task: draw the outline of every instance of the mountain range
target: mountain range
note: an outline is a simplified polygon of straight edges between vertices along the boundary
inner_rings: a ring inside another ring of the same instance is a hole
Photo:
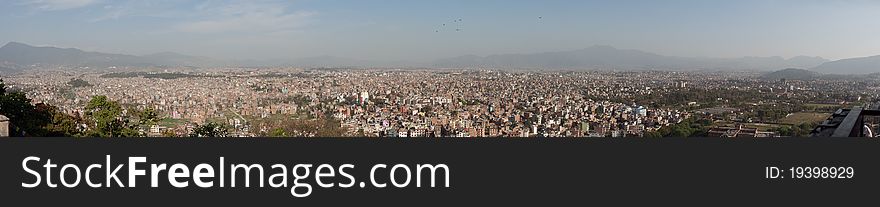
[[[765,74],[760,77],[761,79],[770,80],[777,80],[781,79],[794,80],[811,80],[816,79],[822,77],[823,74],[809,70],[793,68],[788,68],[781,70],[772,72]]]
[[[366,67],[379,66],[386,63],[360,60],[329,56],[322,56],[302,58],[286,59],[254,60],[223,60],[204,57],[186,55],[170,52],[164,52],[141,56],[105,53],[84,51],[74,48],[38,47],[16,42],[10,42],[0,48],[0,71],[7,70],[19,70],[32,67],[47,66],[67,66],[104,68],[116,66],[144,67],[149,66],[177,66],[200,67],[233,66],[289,66],[312,67],[349,67],[362,66]]]
[[[123,66],[196,66],[204,67],[216,66],[217,61],[210,58],[183,55],[175,53],[167,52],[141,56],[82,51],[83,50],[72,48],[38,47],[16,42],[10,42],[0,48],[0,66],[9,69],[19,69],[37,65],[56,65],[77,66],[100,67]]]
[[[831,61],[818,57],[799,56],[787,59],[780,57],[762,57],[716,58],[666,56],[637,50],[623,49],[598,45],[578,50],[524,54],[507,54],[484,56],[469,55],[442,59],[424,63],[402,62],[385,62],[353,59],[330,56],[322,56],[303,58],[260,60],[224,60],[166,52],[140,56],[83,51],[75,48],[37,47],[17,42],[10,42],[0,48],[0,71],[19,70],[35,67],[57,65],[104,68],[115,66],[181,66],[204,67],[227,66],[288,66],[311,67],[398,67],[475,68],[537,69],[606,70],[744,70],[773,71],[783,68],[806,68],[812,71],[833,74],[864,74],[880,72],[880,56],[847,59]]]
[[[836,61],[828,62],[822,64],[816,67],[811,69],[811,70],[823,73],[834,74],[863,74],[880,73],[880,55],[867,57],[845,59]]]
[[[495,55],[483,57],[471,55],[439,60],[434,62],[434,67],[491,67],[514,68],[566,69],[619,70],[773,70],[781,68],[794,67],[802,68],[807,67],[813,67],[828,61],[820,57],[814,57],[800,56],[788,59],[777,57],[710,58],[684,57],[665,56],[637,50],[618,49],[610,46],[597,45],[583,49],[571,51],[538,53],[532,54],[517,54]]]
[[[880,72],[875,72],[860,74],[848,74],[822,73],[809,70],[793,68],[789,68],[780,70],[763,74],[759,78],[766,80],[836,80],[880,80]]]

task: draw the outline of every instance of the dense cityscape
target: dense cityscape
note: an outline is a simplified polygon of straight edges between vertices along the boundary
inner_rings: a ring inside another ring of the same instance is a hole
[[[34,103],[56,107],[58,112],[71,117],[64,136],[139,136],[162,137],[200,136],[263,137],[338,137],[342,136],[375,137],[665,137],[669,136],[756,137],[806,136],[814,127],[836,110],[847,107],[869,105],[880,100],[880,78],[867,78],[842,81],[838,79],[791,80],[766,78],[762,72],[604,71],[527,71],[480,69],[413,69],[281,68],[140,68],[89,70],[70,70],[64,67],[30,71],[1,77],[9,91],[21,91]],[[105,103],[118,104],[119,111],[108,119],[112,124],[99,124],[96,107]],[[94,133],[95,128],[108,128],[110,133]],[[113,128],[113,123],[130,126],[126,129]]]
[[[463,206],[475,203],[554,204],[594,202],[673,204],[776,200],[780,203],[866,203],[852,198],[871,198],[880,178],[880,86],[880,0],[803,1],[799,0],[679,1],[633,0],[433,0],[1,0],[0,5],[0,164],[0,191],[10,203],[31,203],[35,206],[126,204],[169,206],[190,203],[253,206],[260,204],[346,206],[442,205]]]

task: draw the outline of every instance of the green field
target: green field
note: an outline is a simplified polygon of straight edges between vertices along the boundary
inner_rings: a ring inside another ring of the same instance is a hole
[[[828,113],[822,113],[802,112],[797,112],[799,113],[794,113],[786,117],[779,120],[779,123],[785,124],[798,125],[804,123],[818,123],[828,118],[831,115]]]
[[[175,119],[169,118],[165,118],[161,120],[160,120],[158,124],[159,125],[165,127],[175,127],[185,123],[189,121],[188,120],[182,119]]]
[[[821,104],[811,103],[809,104],[805,104],[803,105],[803,109],[809,111],[834,111],[840,108],[844,108],[844,106],[837,104]]]
[[[805,107],[818,107],[816,108],[823,107],[841,107],[841,105],[839,104],[822,104],[814,103],[810,103],[808,104],[804,104]]]

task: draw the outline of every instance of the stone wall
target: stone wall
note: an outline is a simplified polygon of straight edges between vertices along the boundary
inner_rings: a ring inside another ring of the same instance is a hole
[[[0,115],[0,137],[8,137],[9,135],[9,120],[6,116]]]

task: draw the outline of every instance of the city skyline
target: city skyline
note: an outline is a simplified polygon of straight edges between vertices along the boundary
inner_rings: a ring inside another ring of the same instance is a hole
[[[305,69],[288,67],[209,69],[166,67],[159,72],[151,68],[131,68],[127,70],[67,70],[63,68],[25,71],[1,77],[6,95],[1,106],[15,106],[15,100],[32,104],[33,109],[0,108],[0,112],[19,126],[16,136],[178,137],[257,136],[290,137],[556,137],[788,137],[819,136],[843,116],[836,110],[857,107],[876,109],[880,104],[880,75],[809,77],[787,72],[768,74],[756,72],[606,71],[521,71],[461,69],[361,69],[323,68]],[[878,126],[875,118],[865,118],[865,136],[873,137]],[[26,93],[27,99],[16,98],[20,92]],[[40,117],[56,117],[41,121]]]
[[[537,1],[515,0],[446,1],[258,0],[13,0],[0,5],[0,105],[0,136],[125,137],[747,137],[802,137],[806,136],[875,137],[880,124],[880,21],[880,2],[856,0],[845,1],[785,0],[704,1],[684,0],[656,1]]]
[[[42,46],[52,46],[102,52],[140,55],[168,52],[225,59],[261,59],[314,57],[327,55],[366,60],[389,61],[426,61],[464,55],[480,56],[577,50],[595,45],[608,45],[620,48],[634,49],[672,56],[729,58],[749,56],[770,57],[820,56],[832,60],[880,55],[879,23],[870,20],[880,18],[876,11],[880,4],[870,1],[738,1],[734,2],[676,1],[655,2],[651,1],[463,1],[417,2],[402,1],[391,4],[366,1],[133,1],[85,0],[21,0],[0,5],[4,18],[0,19],[0,42],[21,42]]]

